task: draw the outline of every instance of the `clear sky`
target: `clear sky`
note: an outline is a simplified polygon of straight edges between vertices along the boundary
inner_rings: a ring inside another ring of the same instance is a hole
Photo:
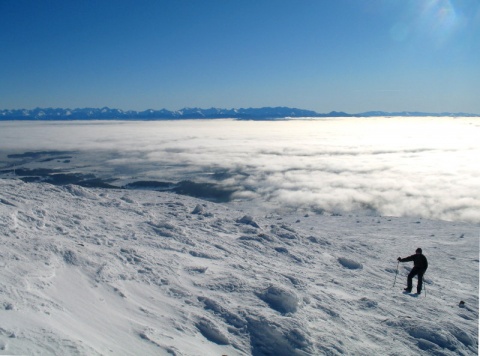
[[[0,0],[0,109],[47,107],[104,107],[138,110],[163,108],[174,110],[186,107],[208,107],[231,108],[273,106],[288,106],[324,112],[335,110],[355,113],[369,110],[442,112],[446,111],[480,113],[480,0],[164,0],[31,0]]]

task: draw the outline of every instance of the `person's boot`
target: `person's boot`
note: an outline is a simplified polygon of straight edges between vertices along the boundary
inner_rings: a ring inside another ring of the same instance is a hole
[[[407,288],[404,288],[404,291],[408,293],[412,292],[411,291],[411,288],[410,290],[407,286]]]

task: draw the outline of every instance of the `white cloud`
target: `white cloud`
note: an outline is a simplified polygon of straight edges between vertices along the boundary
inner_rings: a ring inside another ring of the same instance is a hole
[[[186,178],[196,180],[210,180],[213,173],[223,172],[218,182],[239,188],[235,198],[253,198],[286,206],[311,208],[329,211],[349,211],[368,208],[384,215],[419,216],[429,218],[480,222],[480,167],[477,162],[480,152],[480,128],[473,118],[375,118],[268,122],[217,120],[200,121],[55,123],[44,122],[8,124],[0,123],[0,150],[4,152],[51,149],[79,151],[96,171],[127,176],[176,181]]]

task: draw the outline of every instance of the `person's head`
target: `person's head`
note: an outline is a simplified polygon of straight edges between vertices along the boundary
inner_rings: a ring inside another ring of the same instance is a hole
[[[422,249],[421,248],[417,248],[416,250],[416,254],[422,254]]]

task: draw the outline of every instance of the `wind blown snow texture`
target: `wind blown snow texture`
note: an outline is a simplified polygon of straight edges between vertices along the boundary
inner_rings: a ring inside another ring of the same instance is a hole
[[[474,355],[478,354],[479,228],[471,224],[408,218],[306,215],[260,216],[188,197],[159,192],[89,189],[71,185],[28,184],[15,180],[0,180],[0,354],[59,355],[440,355]],[[392,287],[396,273],[396,257],[409,255],[420,245],[431,262],[426,275],[426,297],[401,294],[411,263],[400,264],[396,285]]]

